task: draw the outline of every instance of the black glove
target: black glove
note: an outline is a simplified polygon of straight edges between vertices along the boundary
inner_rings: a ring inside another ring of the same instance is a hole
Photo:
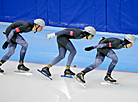
[[[3,34],[6,34],[4,31]]]
[[[3,45],[2,48],[5,50],[7,47],[9,43],[7,40]]]
[[[91,47],[87,47],[86,46],[85,51],[89,51],[95,48],[92,46]]]
[[[102,37],[102,40],[106,39],[104,38],[106,37]]]

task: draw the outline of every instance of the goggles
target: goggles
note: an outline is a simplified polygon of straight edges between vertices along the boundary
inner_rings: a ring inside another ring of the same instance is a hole
[[[94,35],[89,33],[93,38],[94,36]]]

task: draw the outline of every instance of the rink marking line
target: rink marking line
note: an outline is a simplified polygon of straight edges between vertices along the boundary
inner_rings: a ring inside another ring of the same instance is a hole
[[[121,71],[115,71],[114,69],[114,72],[116,72],[129,73],[138,74],[138,72],[133,72]],[[34,64],[41,65],[49,65],[47,64],[39,63],[27,62],[23,62],[26,63]],[[84,69],[86,68],[80,67],[70,67],[73,68],[80,69]],[[95,69],[93,70],[105,71],[107,70],[99,69]],[[66,67],[64,66],[58,65],[54,65],[54,66],[61,67]],[[11,60],[7,60],[13,62],[19,62],[17,61]]]

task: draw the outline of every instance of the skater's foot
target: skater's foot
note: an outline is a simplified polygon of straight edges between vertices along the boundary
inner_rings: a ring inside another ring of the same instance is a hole
[[[3,71],[0,67],[0,73],[4,73],[4,69]]]
[[[17,68],[19,69],[17,70],[27,71],[31,70],[23,65],[25,64],[19,64]]]
[[[46,75],[51,76],[51,74],[48,67],[44,67],[44,69],[43,67],[41,71],[45,73]]]
[[[104,79],[106,81],[112,82],[116,82],[117,81],[110,76],[112,75],[106,75]]]
[[[76,74],[69,69],[65,69],[64,74],[65,75],[74,75]]]
[[[76,76],[78,77],[76,78],[80,78],[79,79],[82,83],[86,83],[84,79],[84,75],[85,75],[82,71],[80,74],[79,72]]]

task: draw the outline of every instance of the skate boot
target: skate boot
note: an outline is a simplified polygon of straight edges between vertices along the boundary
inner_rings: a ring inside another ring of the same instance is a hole
[[[67,75],[74,75],[76,74],[69,69],[65,69],[64,73],[65,77]]]
[[[20,72],[20,70],[24,71],[28,71],[31,70],[23,65],[25,64],[19,64],[18,67],[17,67]]]
[[[79,72],[76,76],[78,77],[76,78],[80,78],[79,79],[82,83],[86,83],[84,79],[84,75],[85,75],[82,71],[80,74]]]
[[[45,73],[46,75],[51,76],[51,74],[48,67],[44,67],[44,69],[43,67],[41,71]]]
[[[0,73],[4,73],[4,69],[3,71],[0,67]]]
[[[112,82],[116,82],[117,81],[110,76],[112,75],[106,75],[104,79],[106,81]]]

